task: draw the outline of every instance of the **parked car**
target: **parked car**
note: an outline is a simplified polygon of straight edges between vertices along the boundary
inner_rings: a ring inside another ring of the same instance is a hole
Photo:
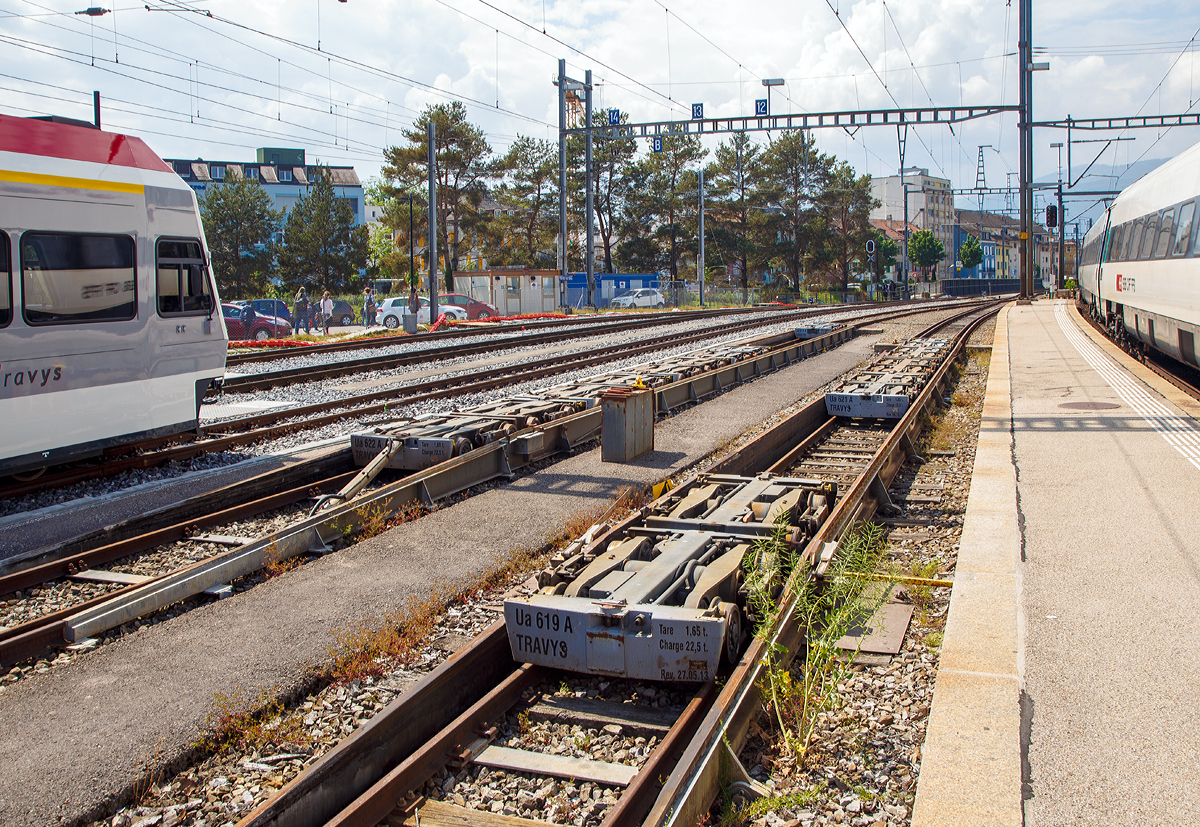
[[[407,298],[392,298],[384,301],[379,311],[379,322],[389,329],[397,329],[403,325],[403,317],[409,313]],[[438,313],[457,320],[466,320],[467,312],[464,308],[454,304],[442,304],[439,300]],[[417,315],[417,321],[421,324],[430,324],[428,298],[421,297],[421,307]]]
[[[222,303],[222,311],[229,338],[233,340],[265,340],[271,338],[283,338],[291,335],[292,331],[291,325],[279,317],[266,315],[257,313],[249,331],[245,330],[241,319],[241,315],[245,302],[240,304]]]
[[[288,305],[284,301],[277,299],[255,299],[250,302],[257,314],[267,316],[273,316],[287,321],[289,325],[294,325],[294,320],[291,314],[291,310]]]
[[[440,295],[439,304],[452,305],[465,309],[469,320],[498,317],[499,315],[496,307],[488,303],[482,302],[463,294],[452,293]]]
[[[612,303],[614,308],[623,308],[644,307],[663,308],[665,304],[665,298],[659,290],[652,288],[640,288],[625,291],[615,296]]]

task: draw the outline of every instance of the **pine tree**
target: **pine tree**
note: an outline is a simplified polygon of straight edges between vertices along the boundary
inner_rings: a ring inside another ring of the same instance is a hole
[[[319,288],[343,293],[350,288],[350,279],[366,266],[369,254],[369,233],[366,226],[354,226],[355,217],[349,201],[336,195],[328,168],[317,171],[308,192],[300,197],[287,216],[283,247],[279,256],[279,266],[287,288],[292,291],[306,285],[314,295]]]
[[[226,298],[237,299],[248,298],[264,292],[273,263],[275,250],[271,240],[284,213],[272,207],[272,199],[258,181],[235,179],[211,188],[200,202],[203,225],[219,293]]]

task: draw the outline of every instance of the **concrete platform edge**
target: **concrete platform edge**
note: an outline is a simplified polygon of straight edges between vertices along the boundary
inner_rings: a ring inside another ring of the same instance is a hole
[[[1023,823],[1020,723],[1021,659],[1019,627],[1021,538],[1011,429],[1012,409],[1007,320],[1010,304],[998,316],[976,455],[934,696],[926,735],[912,821],[913,827],[958,825],[1014,827]]]

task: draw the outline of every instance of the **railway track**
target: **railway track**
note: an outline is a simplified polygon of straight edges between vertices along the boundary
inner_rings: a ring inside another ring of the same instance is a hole
[[[231,551],[201,559],[184,568],[149,577],[131,577],[98,569],[108,563],[155,549],[166,543],[211,542],[213,535],[204,531],[246,516],[294,505],[340,490],[355,476],[347,449],[304,466],[285,469],[120,526],[99,530],[66,544],[28,554],[0,578],[0,595],[65,578],[114,586],[105,593],[0,632],[0,663],[7,665],[37,656],[66,640],[81,640],[71,626],[80,616],[126,598],[133,600],[161,586],[167,596],[139,604],[116,620],[94,625],[82,635],[94,634],[200,592],[223,589],[227,582],[261,569],[268,552],[262,550],[234,568],[226,564],[254,539],[216,534]],[[429,502],[446,494],[464,490],[495,477],[494,462],[482,455],[470,463],[449,463],[446,469],[411,475],[406,496]],[[736,382],[742,366],[691,357],[683,360],[689,371],[706,364],[736,375],[722,379],[698,377],[698,386],[677,382],[672,399],[663,405],[681,404]],[[310,531],[287,554],[275,549],[277,559],[300,553],[328,550],[319,530]],[[590,438],[599,422],[574,429],[575,435],[549,440],[551,445],[572,445]],[[778,359],[768,353],[746,363],[747,377],[762,371],[758,364],[785,364],[787,347]],[[840,333],[800,346],[813,353],[841,339]],[[502,461],[507,469],[538,460],[540,456],[512,456]],[[563,434],[572,433],[572,425],[565,424]]]
[[[0,497],[13,497],[122,473],[130,470],[151,468],[171,461],[184,461],[203,454],[223,451],[356,418],[375,416],[401,404],[413,404],[462,394],[484,392],[512,384],[542,378],[659,350],[707,340],[715,333],[726,334],[763,325],[759,319],[721,323],[685,334],[669,333],[621,346],[600,346],[565,357],[551,357],[501,368],[488,367],[483,375],[468,373],[454,377],[420,381],[396,388],[351,395],[338,400],[288,407],[218,422],[204,428],[205,437],[194,436],[179,444],[180,435],[145,440],[122,448],[121,456],[107,456],[100,464],[90,463],[26,481],[17,481],[0,488]],[[928,312],[928,306],[911,309],[886,309],[858,324],[890,318],[897,314]],[[782,318],[799,320],[828,313],[827,309],[782,311]]]
[[[946,355],[895,426],[829,416],[821,398],[766,432],[715,467],[616,526],[596,526],[555,558],[560,564],[580,556],[596,560],[622,538],[651,536],[668,524],[682,532],[689,497],[698,502],[719,488],[744,492],[749,484],[805,480],[837,489],[833,501],[806,538],[797,572],[778,600],[780,609],[751,641],[720,687],[710,679],[693,685],[689,700],[665,722],[626,697],[630,687],[609,685],[611,698],[555,706],[538,688],[556,685],[567,674],[551,667],[515,661],[507,621],[500,620],[240,822],[238,826],[423,824],[534,825],[548,823],[534,818],[515,819],[483,809],[468,809],[453,800],[450,778],[483,771],[502,778],[585,779],[613,803],[596,821],[604,825],[693,825],[706,816],[721,787],[752,799],[761,792],[736,758],[758,704],[757,691],[768,651],[783,668],[801,650],[804,633],[791,610],[802,577],[821,575],[836,553],[837,543],[849,526],[881,509],[894,509],[886,488],[910,457],[927,407],[941,404],[952,366],[974,328],[999,307],[995,304],[925,330],[926,335],[957,325]],[[553,715],[590,737],[620,737],[658,726],[654,749],[642,761],[569,759],[521,742],[529,720]],[[725,513],[723,504],[710,500],[708,514]],[[722,531],[751,531],[753,526],[720,525]]]
[[[450,360],[484,353],[493,354],[510,348],[549,344],[592,335],[603,335],[657,326],[689,322],[699,319],[713,318],[713,313],[688,313],[663,314],[613,321],[592,321],[588,324],[574,323],[563,329],[544,331],[528,331],[515,326],[496,329],[471,329],[470,333],[486,333],[487,339],[481,342],[440,344],[395,354],[378,354],[315,366],[265,371],[252,374],[228,374],[223,383],[223,392],[242,392],[361,373],[366,370],[377,371],[437,361]],[[317,346],[291,352],[269,354],[277,359],[309,355],[315,348],[333,346]],[[412,337],[386,337],[377,340],[388,346],[413,342]],[[227,358],[227,367],[237,367],[248,362],[235,356]],[[746,311],[739,311],[736,315],[744,315]]]

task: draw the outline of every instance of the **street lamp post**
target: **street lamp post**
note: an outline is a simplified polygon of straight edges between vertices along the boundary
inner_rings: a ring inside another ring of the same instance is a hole
[[[780,86],[784,85],[784,78],[765,78],[761,81],[763,86],[767,88],[768,95],[767,102],[767,115],[771,115],[771,108],[770,104],[771,98],[771,87]]]

